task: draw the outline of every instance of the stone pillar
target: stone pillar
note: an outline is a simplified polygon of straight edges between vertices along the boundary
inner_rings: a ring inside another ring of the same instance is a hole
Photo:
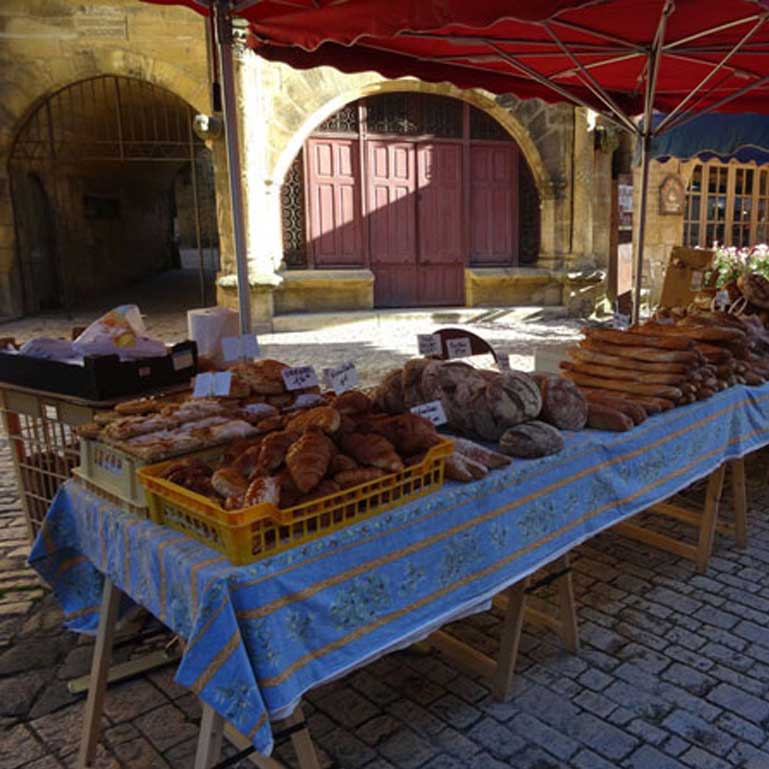
[[[0,315],[8,317],[17,317],[24,313],[18,288],[18,283],[14,221],[10,187],[10,180],[4,169],[0,174]]]
[[[572,260],[577,265],[593,264],[593,232],[594,188],[593,184],[594,144],[594,134],[590,123],[588,110],[579,106],[575,111],[574,136],[573,209],[572,236]]]
[[[593,220],[593,254],[596,266],[607,270],[609,258],[612,221],[611,217],[612,203],[612,156],[619,143],[618,130],[612,127],[600,127],[600,148],[595,152],[594,163],[593,189],[594,193]]]
[[[269,121],[267,96],[260,84],[261,60],[240,44],[235,47],[235,64],[238,125],[241,149],[241,184],[243,195],[252,317],[255,330],[270,330],[273,313],[273,291],[283,280],[275,273],[281,261],[279,190],[274,190],[271,181],[267,177],[267,134]],[[214,152],[214,163],[217,179],[217,206],[220,229],[221,270],[217,282],[217,299],[220,304],[236,308],[238,283],[236,272],[230,200],[228,185],[226,152],[224,141],[216,141]]]

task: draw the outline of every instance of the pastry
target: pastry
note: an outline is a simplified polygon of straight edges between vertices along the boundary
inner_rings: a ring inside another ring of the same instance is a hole
[[[404,396],[402,385],[402,373],[401,369],[396,369],[389,372],[374,392],[373,400],[377,408],[386,413],[397,414],[405,411]]]
[[[359,390],[349,390],[336,397],[331,405],[342,415],[353,415],[370,411],[373,404],[370,398]]]
[[[261,446],[258,461],[259,468],[263,471],[269,473],[277,469],[285,460],[287,452],[291,445],[297,441],[300,437],[298,432],[287,430],[268,433],[263,440]]]
[[[256,428],[247,422],[242,420],[230,420],[224,423],[214,426],[208,429],[212,442],[221,442],[238,438],[244,438],[256,434]]]
[[[380,435],[374,434],[351,433],[343,435],[340,442],[343,450],[361,464],[376,467],[389,472],[395,472],[403,469],[403,463],[392,444],[386,439]]]
[[[378,468],[372,467],[368,467],[345,471],[338,473],[334,476],[334,480],[340,488],[349,488],[373,481],[377,480],[385,475],[384,471]]]
[[[211,477],[211,483],[215,491],[221,496],[225,498],[243,496],[247,490],[248,482],[241,474],[231,467],[223,467],[214,472]]]
[[[345,454],[341,453],[337,453],[332,460],[329,467],[329,474],[333,476],[340,472],[357,469],[360,466],[356,460]]]
[[[273,431],[282,429],[285,423],[285,418],[280,414],[262,419],[256,423],[256,428],[259,433],[268,433]]]
[[[300,432],[313,427],[317,427],[329,434],[336,432],[340,428],[341,417],[340,413],[334,408],[327,406],[321,406],[303,412],[291,418],[286,425],[286,429]]]
[[[281,492],[280,483],[276,477],[258,477],[249,484],[247,489],[243,498],[244,506],[250,506],[265,503],[279,505]]]
[[[511,461],[509,457],[465,438],[453,438],[454,450],[454,454],[458,454],[481,464],[488,468],[499,468],[509,465]]]
[[[115,406],[114,411],[123,416],[133,416],[159,412],[163,405],[156,400],[148,398],[140,398],[119,403]]]
[[[286,464],[293,480],[300,492],[306,493],[315,488],[325,476],[332,458],[333,451],[331,443],[327,436],[318,428],[308,428],[297,441],[292,444],[286,454]]]
[[[434,425],[426,418],[408,412],[400,415],[373,421],[370,430],[386,438],[396,449],[401,456],[408,456],[423,452],[441,441]]]
[[[260,360],[241,362],[230,366],[230,370],[246,381],[254,393],[266,395],[278,395],[287,391],[282,376],[282,371],[289,368],[286,364],[270,359],[258,359]]]

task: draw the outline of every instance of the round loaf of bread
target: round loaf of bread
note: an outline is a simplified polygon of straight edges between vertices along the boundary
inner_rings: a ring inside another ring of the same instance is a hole
[[[538,458],[559,452],[563,448],[564,442],[561,433],[553,426],[537,420],[533,420],[518,425],[505,431],[501,437],[499,443],[500,450],[506,454],[520,458]]]
[[[588,408],[586,400],[573,381],[557,375],[541,374],[533,376],[539,387],[542,398],[542,408],[539,415],[539,419],[560,429],[573,430],[581,430],[586,426],[588,415]]]
[[[756,273],[749,273],[739,277],[737,283],[738,287],[743,295],[749,302],[757,307],[764,309],[769,309],[769,280],[762,276]]]
[[[508,397],[515,405],[519,413],[518,416],[506,416],[503,420],[510,424],[515,424],[537,418],[542,406],[542,400],[539,388],[533,378],[525,372],[513,370],[501,373],[501,379],[503,388]]]

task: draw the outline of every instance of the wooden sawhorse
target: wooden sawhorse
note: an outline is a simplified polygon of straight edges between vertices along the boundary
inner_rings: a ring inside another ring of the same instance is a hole
[[[704,508],[702,511],[666,502],[654,505],[647,511],[687,523],[698,530],[698,545],[682,542],[669,535],[654,531],[630,522],[621,522],[613,527],[614,531],[630,539],[659,548],[695,562],[697,572],[701,574],[706,572],[712,552],[716,531],[733,536],[738,547],[743,548],[747,545],[747,508],[744,459],[728,460],[708,476]],[[719,521],[719,509],[727,465],[730,471],[732,488],[734,523]]]
[[[505,702],[511,698],[513,680],[524,620],[553,630],[559,635],[565,647],[574,654],[579,650],[578,627],[573,585],[573,578],[567,553],[554,562],[555,571],[535,583],[528,577],[513,585],[494,598],[494,604],[503,611],[502,631],[497,659],[492,658],[442,630],[432,633],[423,643],[443,653],[460,667],[475,675],[480,675],[492,682],[492,691],[495,698]],[[530,595],[537,589],[557,581],[559,604],[557,617],[545,609],[544,602]]]
[[[90,769],[94,760],[98,743],[118,609],[121,593],[109,578],[105,577],[98,629],[95,643],[79,753],[75,769]],[[204,702],[194,769],[216,769],[221,753],[223,737],[227,737],[241,752],[238,759],[248,758],[254,765],[263,769],[285,769],[285,765],[275,759],[255,753],[250,742]],[[297,708],[291,716],[281,723],[285,725],[284,734],[291,737],[300,769],[321,769],[301,708]],[[226,766],[232,765],[232,761],[221,762]]]

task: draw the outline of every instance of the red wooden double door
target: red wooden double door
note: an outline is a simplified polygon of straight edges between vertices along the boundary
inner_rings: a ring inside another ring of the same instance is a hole
[[[308,234],[315,267],[369,266],[375,277],[375,305],[382,307],[464,305],[464,270],[468,262],[482,264],[514,264],[517,247],[517,147],[511,143],[480,143],[469,146],[466,160],[462,142],[423,142],[365,139],[362,153],[358,139],[312,138],[307,142],[308,202]],[[360,163],[367,164],[361,175]]]

